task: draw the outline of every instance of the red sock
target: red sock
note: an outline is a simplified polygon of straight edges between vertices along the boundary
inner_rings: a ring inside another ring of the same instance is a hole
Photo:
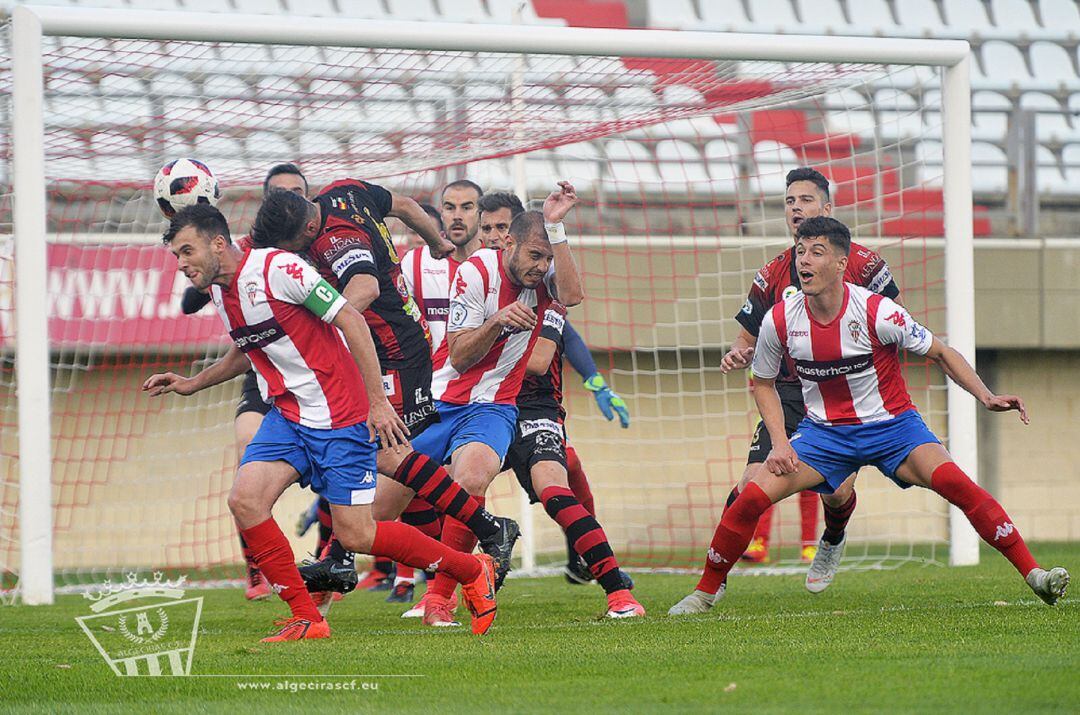
[[[271,518],[255,526],[240,531],[248,546],[254,561],[280,598],[289,606],[293,616],[300,617],[316,622],[323,620],[311,598],[295,564],[294,556],[288,541],[274,520]]]
[[[568,487],[551,486],[543,490],[540,496],[544,508],[552,519],[557,522],[572,543],[576,552],[586,563],[593,576],[608,594],[625,588],[619,573],[617,561],[603,529],[593,516],[582,506]]]
[[[372,546],[373,555],[385,557],[397,562],[419,568],[434,568],[441,577],[448,576],[452,583],[471,582],[481,574],[480,562],[470,554],[457,551],[424,535],[414,528],[399,522],[380,521],[376,523],[376,531]]]
[[[574,495],[581,504],[592,516],[596,517],[594,498],[576,450],[568,444],[566,450],[568,478],[568,484]]]
[[[768,548],[770,541],[771,528],[774,509],[771,504],[761,516],[754,533],[751,539],[756,539],[760,538],[764,547]]]
[[[707,557],[703,574],[697,586],[697,590],[713,594],[717,592],[731,568],[749,544],[760,518],[772,501],[756,483],[750,483],[740,494],[724,514],[715,531]]]
[[[477,539],[475,535],[466,525],[451,517],[446,517],[443,524],[442,535],[442,543],[451,549],[471,554],[477,543]],[[434,594],[448,598],[452,596],[457,584],[452,580],[441,573],[437,573],[428,590]],[[473,497],[482,505],[485,497]]]
[[[246,541],[243,536],[242,530],[237,525],[237,529],[244,559],[250,576],[252,571],[257,573],[258,569],[251,554],[251,551]]]
[[[817,540],[816,535],[820,497],[814,492],[808,490],[799,493],[799,502],[801,522],[801,541],[803,546],[816,544]]]
[[[976,484],[952,461],[939,466],[933,473],[931,479],[931,489],[962,510],[981,538],[1004,555],[1024,577],[1038,566],[1020,534],[1003,508],[990,494]]]

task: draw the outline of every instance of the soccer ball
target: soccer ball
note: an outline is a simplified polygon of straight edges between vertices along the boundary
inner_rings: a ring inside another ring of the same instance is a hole
[[[154,181],[154,197],[161,212],[167,218],[172,218],[179,209],[201,202],[207,202],[215,206],[220,196],[218,180],[207,165],[195,159],[183,158],[166,163],[158,172]]]

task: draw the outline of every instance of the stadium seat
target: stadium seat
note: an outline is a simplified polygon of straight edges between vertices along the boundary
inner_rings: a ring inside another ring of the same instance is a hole
[[[1020,97],[1019,108],[1027,110],[1033,110],[1038,112],[1035,124],[1035,133],[1038,141],[1045,144],[1064,141],[1075,137],[1080,138],[1080,130],[1073,130],[1070,125],[1060,102],[1052,96],[1041,92],[1026,92]]]
[[[805,24],[817,28],[821,31],[837,33],[847,30],[849,23],[845,17],[839,0],[795,0],[800,16]],[[853,5],[861,5],[859,2]]]
[[[248,135],[245,140],[246,155],[251,162],[262,164],[270,164],[289,161],[297,155],[294,148],[280,132],[256,131]]]
[[[767,194],[781,194],[785,189],[785,177],[788,171],[802,164],[791,147],[782,143],[768,140],[757,143],[754,147],[754,164],[756,168],[755,172],[760,191]]]
[[[705,103],[705,97],[697,90],[689,86],[676,84],[664,87],[661,91],[662,103],[666,105],[685,106],[703,106]]]
[[[865,32],[889,34],[896,26],[895,22],[888,6],[884,0],[864,0],[860,2],[848,3],[848,10],[852,26],[860,29]]]
[[[943,146],[941,141],[929,139],[923,139],[915,144],[916,180],[919,185],[930,187],[940,187],[943,183]]]
[[[306,132],[299,132],[298,141],[299,155],[308,158],[312,157],[333,158],[339,156],[344,148],[338,138],[328,133],[318,132]]]
[[[556,156],[561,173],[580,191],[590,191],[601,179],[604,166],[604,156],[595,142],[579,142],[573,144],[558,146],[553,151]]]
[[[701,22],[694,9],[692,0],[648,0],[646,5],[648,26],[659,29],[674,29],[693,30],[698,29]],[[717,4],[722,4],[722,0],[717,0]],[[706,7],[711,3],[705,3]],[[706,17],[705,21],[710,22]]]
[[[509,159],[502,158],[498,159],[490,159],[472,162],[460,167],[451,167],[451,175],[455,174],[455,169],[461,168],[461,175],[469,177],[487,190],[494,188],[511,189],[514,185]]]
[[[1080,143],[1074,143],[1066,145],[1063,149],[1062,154],[1063,167],[1065,174],[1066,182],[1075,192],[1075,187],[1080,186]]]
[[[1019,31],[1029,33],[1042,30],[1036,20],[1033,10],[1033,4],[1028,0],[991,0],[991,8],[995,25],[1000,28],[1012,33]],[[1064,4],[1059,0],[1058,4]]]
[[[133,77],[109,74],[101,78],[99,87],[102,98],[103,115],[98,120],[103,124],[110,125],[133,126],[149,121],[152,115],[152,109],[146,93],[146,84],[141,80]]]
[[[876,91],[874,97],[876,107],[878,111],[878,120],[881,134],[887,139],[919,136],[922,132],[922,114],[919,110],[919,104],[907,93],[894,88],[884,88]]]
[[[526,155],[526,164],[525,171],[527,184],[530,194],[535,194],[539,197],[547,196],[556,186],[556,182],[562,178],[555,161],[552,160],[552,155],[545,153],[530,153]]]
[[[933,35],[947,29],[941,18],[937,3],[933,0],[907,0],[897,5],[897,11],[899,26],[906,32],[915,35],[921,35],[926,34]]]
[[[999,93],[984,90],[973,92],[972,99],[973,138],[998,144],[1003,146],[1007,133],[1010,114],[1014,106],[1010,99]]]
[[[701,154],[690,142],[679,140],[662,140],[656,143],[655,152],[660,175],[665,184],[673,190],[683,192],[707,188],[710,178]]]
[[[635,185],[642,184],[642,190],[650,190],[649,184],[655,185],[661,183],[661,179],[656,167],[654,160],[647,147],[642,143],[616,139],[608,142],[604,146],[604,150],[609,160],[613,181],[617,184]]]
[[[982,45],[982,65],[981,72],[973,73],[973,84],[977,76],[985,83],[999,85],[1009,83],[1016,83],[1021,84],[1031,82],[1032,78],[1028,71],[1021,53],[1014,44],[1003,41],[988,41]]]
[[[158,133],[149,137],[146,145],[148,151],[154,152],[155,164],[162,164],[173,159],[194,155],[192,137],[184,133],[167,131]]]
[[[206,104],[206,112],[224,125],[238,128],[243,127],[257,128],[267,121],[268,108],[275,106],[250,100],[228,99],[207,99]]]
[[[800,24],[796,18],[791,0],[756,0],[748,4],[751,25],[755,30],[769,32],[799,32]]]
[[[304,16],[327,17],[333,17],[338,14],[331,0],[284,0],[287,12],[293,15]]]
[[[152,96],[163,97],[192,97],[198,95],[198,89],[195,83],[188,77],[184,75],[165,72],[154,72],[149,76],[149,92]]]
[[[561,18],[546,17],[542,18],[538,16],[531,1],[523,3],[519,0],[487,0],[487,5],[493,19],[500,24],[515,24],[515,14],[520,8],[520,23],[525,24],[531,24],[567,26],[566,20]]]
[[[350,18],[384,20],[389,19],[381,0],[337,0],[342,17]]]
[[[738,0],[713,0],[713,2],[700,3],[702,19],[709,29],[740,32],[747,30],[750,24],[750,19],[746,16],[743,4]]]
[[[103,110],[101,99],[94,95],[65,94],[46,98],[45,109],[46,113],[57,126],[65,128],[73,128],[94,126],[98,122]]]
[[[994,30],[994,26],[991,22],[986,12],[986,7],[981,0],[944,0],[943,9],[947,25],[954,31],[958,30],[966,34],[973,33],[984,33]]]
[[[251,94],[250,86],[240,77],[235,75],[222,74],[207,76],[203,81],[202,92],[204,96],[222,98],[240,98]]]
[[[972,172],[972,187],[975,192],[1002,192],[1006,190],[1007,184],[1007,159],[1005,153],[1000,147],[984,142],[973,142],[971,150]]]
[[[1039,193],[1059,194],[1073,190],[1076,188],[1070,186],[1062,172],[1058,160],[1048,148],[1040,145],[1036,147],[1036,186]]]
[[[145,177],[153,175],[156,168],[149,164],[149,158],[142,150],[141,143],[129,135],[121,132],[97,132],[90,138],[90,151],[94,156],[101,175],[98,179],[112,181],[122,181],[141,180]]]
[[[274,15],[283,14],[283,7],[280,0],[233,0],[239,12],[249,14],[267,14]]]
[[[363,119],[358,103],[345,99],[321,99],[311,101],[298,105],[298,121],[301,132],[316,131],[329,131],[339,128],[358,127]]]
[[[430,21],[436,17],[435,9],[431,0],[387,0],[388,12],[388,18],[392,20],[407,21]]]
[[[1049,30],[1060,30],[1068,28],[1080,28],[1080,8],[1076,3],[1065,0],[1041,0],[1039,7],[1043,27]]]
[[[439,20],[447,22],[462,22],[491,23],[493,19],[484,7],[481,0],[440,0],[439,6],[441,11]]]
[[[740,154],[738,146],[735,142],[723,140],[713,140],[706,144],[704,155],[711,180],[721,187],[729,191],[735,189],[735,183],[740,173],[739,168],[739,158]]]
[[[226,3],[219,0],[182,0],[186,9],[196,12],[216,12],[221,13],[234,11],[232,7]]]
[[[1076,83],[1078,78],[1068,53],[1065,48],[1057,44],[1049,42],[1033,42],[1029,50],[1031,63],[1034,76],[1039,83]]]
[[[366,132],[354,132],[348,134],[347,139],[343,140],[347,142],[349,152],[352,156],[361,158],[365,161],[378,162],[384,162],[396,159],[399,154],[397,147],[383,135]]]
[[[205,161],[212,167],[218,176],[235,177],[242,175],[247,169],[247,163],[242,159],[244,146],[242,142],[237,138],[212,134],[201,134],[196,137],[194,145],[194,152],[197,157]]]

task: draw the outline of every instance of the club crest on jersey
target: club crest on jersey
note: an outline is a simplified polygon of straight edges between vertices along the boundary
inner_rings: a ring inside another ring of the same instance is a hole
[[[853,341],[857,341],[861,332],[862,328],[861,324],[855,320],[851,320],[848,324],[849,335],[850,334]]]
[[[259,285],[257,281],[251,281],[246,283],[244,287],[245,292],[252,307],[256,305],[258,290],[259,292]]]
[[[782,295],[783,300],[785,300],[796,294],[799,290],[794,286],[788,286],[783,290]]]

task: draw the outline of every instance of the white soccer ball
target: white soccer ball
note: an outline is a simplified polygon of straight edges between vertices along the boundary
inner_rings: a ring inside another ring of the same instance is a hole
[[[200,202],[207,202],[215,206],[220,196],[219,182],[210,169],[204,162],[188,158],[182,158],[166,163],[158,172],[154,181],[154,197],[161,212],[166,218],[172,218],[179,209]]]

